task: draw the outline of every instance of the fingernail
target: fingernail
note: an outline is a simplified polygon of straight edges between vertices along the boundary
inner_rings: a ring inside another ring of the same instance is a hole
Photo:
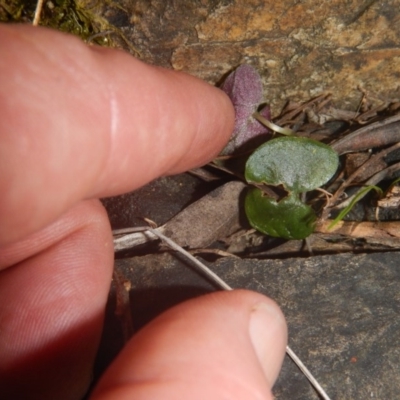
[[[249,333],[257,357],[265,375],[271,387],[277,379],[284,357],[287,338],[287,329],[285,320],[282,313],[276,304],[272,303],[263,302],[255,305],[251,313],[249,327]]]

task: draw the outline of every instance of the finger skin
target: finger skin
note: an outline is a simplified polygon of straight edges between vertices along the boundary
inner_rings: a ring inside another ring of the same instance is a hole
[[[135,189],[161,175],[177,173],[205,163],[217,155],[229,138],[234,122],[234,110],[227,96],[221,91],[196,78],[184,74],[147,65],[121,51],[86,46],[76,38],[42,28],[36,28],[24,25],[0,25],[0,107],[2,114],[0,121],[0,217],[0,244],[14,241],[45,226],[81,199],[113,195]]]
[[[216,293],[183,303],[163,314],[138,333],[127,345],[103,377],[91,398],[92,400],[131,399],[145,400],[170,399],[228,399],[233,400],[272,399],[271,388],[278,375],[284,356],[287,337],[287,330],[284,318],[276,304],[260,294],[239,290],[237,291]],[[254,326],[251,321],[260,308],[266,308]],[[253,342],[258,344],[255,349]]]
[[[111,195],[134,189],[161,175],[176,173],[204,163],[215,156],[227,141],[233,127],[234,115],[232,105],[222,92],[190,76],[149,66],[121,52],[87,47],[75,38],[49,30],[24,26],[0,25],[0,142],[0,269],[0,355],[0,392],[2,398],[74,399],[83,396],[90,379],[90,372],[100,335],[104,309],[111,277],[113,249],[110,228],[104,210],[97,201],[82,200]]]
[[[0,397],[5,400],[12,399],[65,400],[82,398],[90,383],[92,367],[100,338],[105,305],[112,275],[113,255],[112,237],[106,213],[98,201],[91,200],[81,203],[73,208],[60,219],[42,231],[34,234],[23,242],[21,247],[14,244],[0,252],[10,259],[21,255],[26,249],[27,254],[44,247],[45,249],[17,264],[0,272]]]

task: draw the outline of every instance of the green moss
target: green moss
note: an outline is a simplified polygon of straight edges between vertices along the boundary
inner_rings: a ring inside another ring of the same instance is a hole
[[[33,20],[34,11],[36,6],[36,2],[28,0],[24,1],[20,0],[0,0],[0,22],[27,22]]]
[[[94,3],[90,0],[45,0],[40,17],[40,21],[39,25],[48,27],[78,36],[83,40],[87,42],[95,43],[102,46],[117,47],[114,37],[122,39],[132,52],[137,54],[137,51],[125,37],[119,28],[108,22],[105,18],[101,16],[101,11],[105,4],[109,7],[114,8],[120,8],[119,6],[111,2],[106,3],[97,1]],[[20,22],[31,23],[34,17],[37,0],[0,0],[0,22]]]

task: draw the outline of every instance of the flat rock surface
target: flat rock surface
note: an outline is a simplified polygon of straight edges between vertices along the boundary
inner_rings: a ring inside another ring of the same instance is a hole
[[[400,390],[400,345],[398,340],[400,332],[400,277],[399,252],[356,255],[338,255],[318,256],[306,259],[295,258],[283,260],[241,260],[226,258],[210,265],[233,288],[246,288],[258,291],[275,299],[282,308],[288,320],[291,347],[314,374],[332,399],[396,399]],[[165,309],[184,300],[216,289],[212,284],[186,264],[180,256],[164,253],[115,261],[116,265],[133,286],[130,293],[134,322],[137,329]],[[319,398],[306,379],[287,356],[282,371],[274,390],[276,399],[306,400]]]
[[[400,55],[399,0],[322,0],[317,2],[313,0],[214,0],[210,1],[180,0],[175,1],[121,0],[121,6],[127,13],[122,29],[145,61],[187,72],[215,84],[227,73],[242,63],[250,63],[258,69],[264,80],[265,100],[273,105],[274,116],[289,98],[304,101],[324,91],[332,92],[337,105],[355,110],[362,96],[356,87],[361,87],[378,99],[386,97],[399,97]]]

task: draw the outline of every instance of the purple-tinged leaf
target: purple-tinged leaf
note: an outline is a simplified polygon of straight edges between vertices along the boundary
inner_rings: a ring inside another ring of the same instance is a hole
[[[259,106],[263,101],[262,79],[256,70],[250,65],[245,64],[240,66],[228,76],[222,86],[222,90],[228,95],[232,102],[235,109],[236,116],[235,123],[235,127],[229,142],[221,154],[226,155],[233,153],[251,140],[255,138],[268,133],[268,129],[265,127],[252,116],[256,112]],[[260,113],[264,117],[269,120],[270,118],[270,111],[269,107],[265,107]]]

